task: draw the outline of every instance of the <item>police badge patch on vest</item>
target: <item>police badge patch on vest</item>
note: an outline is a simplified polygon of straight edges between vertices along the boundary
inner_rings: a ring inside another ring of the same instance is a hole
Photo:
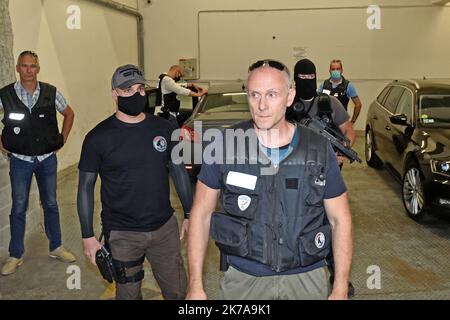
[[[249,206],[251,202],[251,198],[249,196],[245,195],[240,195],[237,200],[239,209],[242,211],[245,211]]]
[[[320,232],[316,234],[315,239],[315,244],[317,248],[322,249],[325,244],[325,236],[323,232]]]
[[[14,127],[13,130],[16,135],[18,135],[19,134],[21,130],[20,127]]]

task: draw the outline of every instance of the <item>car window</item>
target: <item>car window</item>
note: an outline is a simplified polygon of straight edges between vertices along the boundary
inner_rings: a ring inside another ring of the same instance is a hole
[[[147,94],[148,102],[148,104],[150,108],[154,108],[156,105],[157,92],[156,91],[152,91]]]
[[[178,95],[177,97],[180,101],[180,112],[184,110],[187,111],[191,111],[193,110],[195,106],[193,104],[193,97],[191,96],[186,96]]]
[[[389,91],[389,90],[393,87],[389,86],[387,87],[381,92],[377,98],[377,101],[381,104],[383,104],[386,97]]]
[[[206,99],[202,106],[201,110],[199,112],[203,113],[208,112],[210,113],[215,112],[248,112],[249,110],[247,98],[246,93],[239,92],[237,93],[209,94]]]
[[[396,108],[399,100],[402,94],[405,89],[402,87],[397,86],[393,86],[388,95],[384,104],[385,108],[392,113],[395,113]]]
[[[420,103],[419,107],[420,113],[419,118],[422,125],[433,127],[439,127],[446,128],[450,127],[450,94],[428,94],[420,96]]]
[[[411,123],[413,112],[413,97],[412,92],[406,89],[405,89],[399,101],[396,109],[395,114],[403,114],[407,115],[408,123]]]

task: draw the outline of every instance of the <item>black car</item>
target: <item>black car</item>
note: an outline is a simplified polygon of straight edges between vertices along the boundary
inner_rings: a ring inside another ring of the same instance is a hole
[[[426,80],[395,80],[386,86],[370,106],[367,117],[365,132],[365,154],[367,165],[376,168],[381,168],[384,163],[402,184],[402,197],[404,206],[409,216],[416,220],[422,219],[427,212],[450,214],[450,82]]]
[[[202,160],[201,155],[197,155],[195,160],[194,151],[203,151],[208,141],[204,142],[201,138],[207,129],[223,129],[228,127],[241,121],[251,119],[251,116],[248,105],[247,96],[243,83],[231,83],[233,84],[211,86],[208,90],[208,93],[200,99],[192,114],[184,123],[181,128],[182,129],[180,139],[184,143],[191,144],[191,157],[190,164],[186,164],[186,169],[194,182],[201,166],[198,160]],[[201,128],[195,126],[195,123],[201,124]]]

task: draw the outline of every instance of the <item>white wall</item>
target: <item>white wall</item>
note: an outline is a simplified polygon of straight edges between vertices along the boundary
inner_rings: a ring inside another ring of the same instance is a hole
[[[137,41],[137,23],[134,17],[89,1],[81,0],[11,0],[9,5],[14,41],[14,60],[23,50],[32,50],[37,52],[40,58],[41,71],[39,75],[39,80],[53,84],[61,91],[75,111],[75,122],[67,143],[58,153],[58,169],[61,170],[78,162],[82,144],[85,134],[103,119],[112,114],[115,110],[111,97],[111,76],[117,66],[128,63],[138,64]],[[9,239],[9,219],[11,200],[7,160],[0,155],[0,256],[6,255]],[[27,217],[27,231],[34,230],[42,221],[42,214],[39,204],[39,198],[35,182],[34,181],[31,189]],[[77,5],[81,10],[81,30],[70,30],[65,26],[69,15],[66,11],[69,5]],[[136,7],[136,0],[120,0],[126,5]],[[63,117],[59,116],[60,127]]]
[[[75,122],[67,144],[58,153],[60,170],[78,162],[82,141],[86,133],[95,126],[98,122],[114,112],[114,107],[110,92],[110,83],[112,74],[117,66],[127,63],[137,64],[137,27],[136,20],[133,16],[121,13],[89,1],[49,0],[14,0],[9,3],[14,36],[14,54],[15,58],[22,50],[35,50],[40,58],[41,71],[39,76],[39,80],[53,84],[62,92],[75,112]],[[69,30],[66,26],[66,22],[70,15],[66,12],[69,5],[78,5],[81,10],[81,30]],[[59,117],[61,126],[63,117]]]
[[[199,58],[200,78],[201,82],[245,79],[247,66],[258,59],[270,57],[282,60],[292,69],[298,58],[294,56],[294,47],[306,47],[307,57],[316,63],[319,81],[327,78],[328,62],[335,57],[344,61],[344,75],[354,82],[363,103],[363,110],[356,124],[357,129],[363,129],[368,105],[388,81],[394,78],[420,78],[424,76],[436,78],[450,78],[450,35],[450,7],[432,7],[429,0],[380,0],[375,3],[381,7],[381,30],[368,30],[366,22],[369,16],[365,9],[374,2],[365,0],[329,1],[322,0],[308,1],[282,0],[277,1],[237,0],[222,1],[200,0],[187,1],[177,0],[153,0],[149,6],[146,0],[139,0],[139,8],[144,17],[145,30],[146,72],[153,79],[181,58]]]

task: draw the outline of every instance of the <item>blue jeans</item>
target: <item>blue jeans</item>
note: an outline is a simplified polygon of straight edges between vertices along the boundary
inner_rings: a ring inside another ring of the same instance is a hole
[[[50,242],[49,249],[52,251],[61,245],[61,235],[58,206],[56,199],[57,173],[57,159],[55,154],[40,162],[36,159],[33,163],[21,160],[13,156],[10,159],[10,175],[12,194],[12,206],[10,218],[10,224],[11,238],[9,248],[10,257],[21,258],[24,252],[24,241],[26,221],[26,211],[28,207],[29,194],[32,177],[34,172],[37,183],[40,197],[40,201],[44,211],[45,232]]]

